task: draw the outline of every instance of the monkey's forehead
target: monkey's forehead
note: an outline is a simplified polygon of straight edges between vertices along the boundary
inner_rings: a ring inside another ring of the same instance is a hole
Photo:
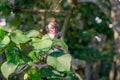
[[[48,26],[48,28],[52,28],[56,26],[55,25],[54,23],[49,23]]]

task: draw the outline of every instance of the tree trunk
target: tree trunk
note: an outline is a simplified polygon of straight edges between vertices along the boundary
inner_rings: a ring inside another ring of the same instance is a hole
[[[88,63],[85,69],[85,80],[92,80],[92,66],[89,64]]]
[[[93,65],[93,79],[91,80],[98,80],[99,78],[100,65],[100,61],[96,61]]]
[[[112,22],[114,30],[114,35],[115,43],[115,47],[116,55],[114,56],[114,60],[116,63],[117,73],[116,80],[120,80],[120,38],[119,40],[120,32],[120,4],[119,0],[110,0],[111,2],[112,7],[111,14]]]
[[[109,73],[109,80],[115,80],[115,67],[116,69],[114,61],[111,65],[111,69]]]

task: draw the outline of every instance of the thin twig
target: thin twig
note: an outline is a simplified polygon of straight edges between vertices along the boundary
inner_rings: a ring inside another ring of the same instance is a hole
[[[43,65],[39,64],[34,64],[35,67],[40,68],[47,67],[49,65],[47,64],[41,64]]]
[[[83,79],[80,74],[79,74],[75,72],[74,75],[75,73],[75,77],[76,76],[80,79],[78,80],[83,80]]]
[[[63,0],[59,0],[58,4],[57,5],[54,10],[58,10],[57,9],[59,5],[62,1]]]
[[[31,68],[27,65],[25,65],[19,69],[17,73],[16,71],[16,73],[11,75],[12,76],[18,75],[23,73],[25,71]],[[43,64],[41,65],[37,64],[39,65],[36,64],[32,65],[38,68],[48,67],[47,66],[49,65],[47,64]]]
[[[16,73],[19,74],[23,72],[29,68],[29,66],[27,64],[25,67],[18,72]]]

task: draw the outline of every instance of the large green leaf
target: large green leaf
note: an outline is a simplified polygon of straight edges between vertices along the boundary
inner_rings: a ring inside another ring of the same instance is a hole
[[[37,37],[39,35],[39,31],[33,30],[32,30],[25,32],[25,35],[29,37]]]
[[[10,41],[9,37],[7,36],[3,37],[5,38],[0,42],[0,48],[5,47]]]
[[[35,48],[33,49],[38,49],[42,51],[46,51],[50,49],[52,45],[52,40],[48,37],[49,38],[41,39],[41,40],[37,38],[32,38],[32,42],[30,44]]]
[[[11,63],[5,62],[4,62],[1,67],[1,71],[3,75],[7,80],[9,76],[10,75],[15,72],[15,71],[17,67],[17,65]]]
[[[50,40],[41,40],[40,42],[36,43],[33,44],[35,50],[36,49],[41,49],[42,51],[46,51],[50,49],[52,44],[52,41]]]
[[[14,31],[11,35],[11,38],[13,42],[17,44],[20,43],[25,43],[30,40],[30,38],[23,34],[22,31],[18,30]]]
[[[48,65],[52,66],[54,68],[59,71],[70,71],[71,63],[71,56],[69,54],[65,54],[62,52],[54,52],[52,53],[48,56],[47,61]]]

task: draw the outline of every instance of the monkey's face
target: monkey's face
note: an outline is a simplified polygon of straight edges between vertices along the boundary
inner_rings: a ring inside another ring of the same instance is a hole
[[[56,34],[56,30],[55,25],[54,23],[49,23],[48,27],[49,33],[50,34],[56,35],[54,34]]]

